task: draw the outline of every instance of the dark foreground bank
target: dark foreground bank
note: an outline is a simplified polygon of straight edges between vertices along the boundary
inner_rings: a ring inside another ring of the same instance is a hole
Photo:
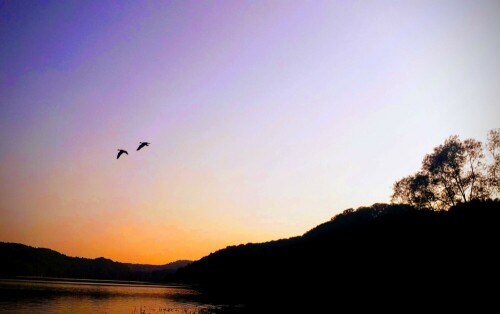
[[[410,206],[379,204],[354,210],[350,209],[299,237],[263,243],[234,246],[218,251],[177,271],[176,281],[201,284],[211,298],[245,303],[253,310],[273,307],[277,310],[291,310],[305,307],[310,308],[334,309],[340,306],[354,308],[403,306],[400,310],[432,306],[449,309],[472,304],[476,310],[484,306],[498,306],[495,290],[490,288],[497,286],[499,277],[500,202],[489,200],[460,204],[447,211],[436,211],[417,209]]]

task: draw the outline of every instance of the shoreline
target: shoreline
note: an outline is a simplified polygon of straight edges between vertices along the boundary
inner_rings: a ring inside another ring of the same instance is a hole
[[[169,288],[178,288],[193,289],[192,285],[181,284],[175,283],[168,283],[162,284],[157,282],[137,281],[115,280],[88,279],[74,278],[46,277],[40,276],[16,276],[12,277],[0,277],[0,281],[26,282],[47,283],[65,284],[66,283],[85,285],[89,285],[91,284],[96,285],[119,286],[141,287],[142,286],[148,287]]]

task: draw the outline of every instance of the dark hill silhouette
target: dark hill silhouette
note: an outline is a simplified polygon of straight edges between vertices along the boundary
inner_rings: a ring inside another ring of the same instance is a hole
[[[180,267],[186,266],[190,261],[182,260],[163,265],[153,265],[120,263],[102,257],[94,259],[67,256],[53,250],[45,248],[36,248],[21,244],[0,242],[0,277],[27,276],[56,277],[82,279],[130,280],[137,281],[164,281],[176,271]]]
[[[132,271],[145,272],[162,271],[166,271],[170,273],[175,273],[179,268],[184,267],[191,263],[191,261],[187,260],[179,260],[177,261],[162,265],[140,264],[135,264],[125,263],[124,265],[128,266]]]
[[[370,207],[361,207],[356,210],[350,209],[298,237],[264,243],[231,246],[211,254],[177,271],[177,280],[190,283],[199,283],[216,297],[221,296],[256,306],[277,306],[280,312],[307,304],[314,304],[324,309],[333,303],[347,305],[353,309],[359,306],[393,303],[397,300],[414,308],[430,304],[449,304],[445,296],[452,296],[451,302],[465,301],[479,295],[481,301],[477,306],[496,299],[488,299],[489,287],[488,282],[497,282],[500,266],[498,252],[500,233],[500,201],[475,201],[455,206],[447,211],[435,211],[415,208],[407,205],[374,204]]]
[[[294,313],[298,312],[311,313],[317,308],[331,312],[345,308],[352,311],[362,308],[391,308],[399,311],[439,309],[448,311],[470,305],[478,312],[482,309],[498,307],[495,288],[500,278],[500,259],[497,252],[500,243],[500,200],[487,200],[459,204],[446,211],[420,209],[407,205],[376,204],[354,210],[349,209],[307,232],[301,236],[263,243],[231,246],[213,253],[178,270],[173,276],[173,269],[189,262],[180,262],[171,269],[162,268],[168,266],[122,264],[104,258],[92,259],[69,257],[48,249],[39,249],[12,243],[0,243],[0,276],[44,276],[122,280],[172,281],[199,285],[210,302],[231,302],[248,304],[244,310],[250,313]]]

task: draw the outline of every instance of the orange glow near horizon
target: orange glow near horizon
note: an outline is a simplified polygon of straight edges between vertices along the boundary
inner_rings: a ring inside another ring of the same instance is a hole
[[[345,209],[389,201],[393,182],[418,170],[423,157],[452,134],[484,141],[488,130],[499,127],[500,1],[383,1],[363,2],[333,1],[213,1],[53,1],[3,1],[0,10],[0,241],[50,248],[64,254],[89,258],[104,257],[122,262],[162,264],[181,259],[195,260],[229,245],[272,240],[300,235]],[[127,149],[129,154],[116,159],[117,149]],[[136,152],[140,141],[152,143]]]

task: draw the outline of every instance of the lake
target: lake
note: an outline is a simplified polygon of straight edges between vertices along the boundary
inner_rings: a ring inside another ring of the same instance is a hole
[[[133,282],[100,281],[33,279],[0,279],[0,313],[129,313],[133,314],[160,313],[219,313],[228,309],[225,305],[207,304],[194,301],[201,293],[187,286],[170,286]]]

